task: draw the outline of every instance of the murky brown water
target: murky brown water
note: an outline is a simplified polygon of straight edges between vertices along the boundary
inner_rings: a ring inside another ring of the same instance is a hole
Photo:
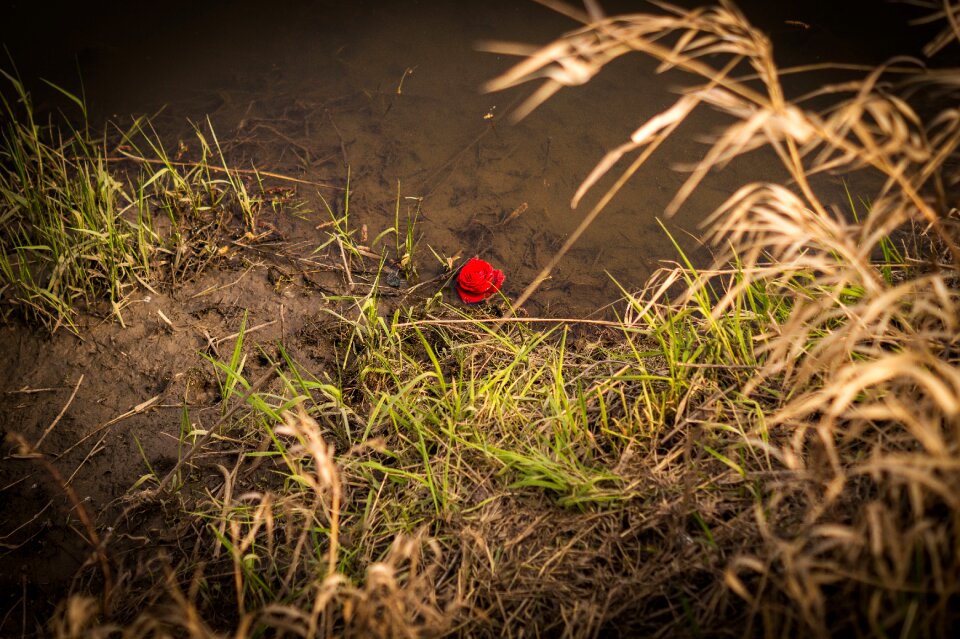
[[[544,43],[577,25],[533,2],[498,0],[490,2],[393,2],[173,3],[160,10],[109,3],[69,5],[40,19],[26,7],[12,7],[7,14],[33,27],[6,37],[28,74],[35,72],[76,88],[75,56],[95,121],[162,111],[155,121],[165,135],[190,141],[189,122],[209,116],[232,162],[343,186],[350,167],[352,223],[367,224],[371,238],[392,224],[398,180],[403,197],[423,198],[417,264],[423,278],[439,273],[440,265],[428,247],[441,256],[480,255],[507,272],[506,292],[517,295],[576,225],[600,191],[573,212],[568,204],[573,191],[605,152],[622,142],[639,123],[670,105],[681,75],[654,75],[652,63],[638,56],[617,61],[586,86],[564,91],[517,126],[499,117],[533,86],[491,95],[480,94],[477,87],[510,66],[511,59],[475,50],[480,39]],[[676,258],[676,252],[656,221],[684,177],[671,167],[699,160],[705,148],[697,139],[718,124],[715,114],[697,113],[614,200],[533,300],[533,313],[588,313],[620,296],[612,278],[628,288],[638,287],[661,260]],[[753,2],[747,7],[783,47],[781,58],[792,63],[869,57],[878,53],[837,26],[819,23],[830,11],[814,1],[790,9]],[[755,154],[707,181],[668,225],[684,249],[703,262],[707,253],[698,248],[699,222],[743,182],[779,178],[770,156]],[[643,2],[606,3],[610,12],[644,8]],[[501,220],[525,204],[525,213],[505,225]],[[790,18],[809,21],[809,29],[783,22]],[[316,237],[295,238],[320,243],[325,233],[317,230]],[[44,32],[50,40],[45,47],[36,37]],[[304,193],[319,208],[308,188]]]

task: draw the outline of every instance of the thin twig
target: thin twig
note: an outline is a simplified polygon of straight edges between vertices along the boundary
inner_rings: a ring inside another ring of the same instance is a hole
[[[586,324],[622,328],[626,325],[622,323],[611,321],[571,318],[534,318],[512,317],[496,318],[458,319],[444,319],[420,320],[393,324],[392,328],[403,328],[430,325],[461,325],[522,323],[555,323]]]
[[[245,335],[266,327],[276,324],[279,320],[272,320],[244,330],[243,333]],[[237,332],[224,337],[211,340],[212,345],[218,345],[226,341],[239,337],[242,332]]]
[[[161,397],[161,395],[157,395],[149,399],[134,407],[130,410],[114,418],[103,424],[68,448],[54,457],[55,461],[66,455],[86,441],[107,428],[125,419],[143,412],[155,404]]]
[[[54,420],[46,429],[38,440],[34,445],[34,449],[39,449],[41,444],[61,419],[73,401],[84,378],[84,374],[81,374],[68,400]]]
[[[92,457],[103,449],[103,443],[108,434],[105,432],[95,444],[84,458],[67,479],[65,484],[70,485],[81,469]]]
[[[215,291],[224,289],[237,284],[254,268],[254,266],[250,266],[235,280],[226,284],[220,285],[215,285],[207,288],[202,291],[191,296],[189,299],[194,299]]]
[[[26,540],[21,542],[18,544],[10,544],[4,543],[4,540],[8,539],[15,535],[18,532],[40,518],[43,514],[55,502],[52,500],[48,500],[46,504],[39,510],[35,512],[33,516],[28,520],[22,522],[14,529],[0,537],[0,547],[9,550],[14,550],[23,546]],[[31,535],[28,540],[34,536],[35,535]]]
[[[53,392],[61,390],[66,387],[30,388],[26,386],[22,387],[22,388],[5,392],[5,394],[11,395],[16,394],[33,394],[45,392]]]
[[[305,180],[267,171],[245,169],[227,168],[193,162],[181,162],[147,158],[120,151],[124,157],[106,157],[102,160],[118,162],[128,160],[150,164],[167,165],[193,168],[202,167],[217,172],[229,174],[233,173],[247,175],[266,177],[301,184],[336,190],[345,190],[345,188],[331,185],[325,183]]]
[[[93,553],[99,565],[104,581],[102,597],[102,604],[104,611],[109,610],[109,603],[113,587],[113,580],[109,562],[95,525],[82,501],[70,485],[63,478],[59,471],[44,454],[40,452],[23,437],[15,433],[8,433],[7,437],[17,444],[21,455],[29,457],[44,468],[49,475],[54,479],[68,497],[84,528],[88,537],[87,541],[93,549]]]
[[[343,264],[344,273],[347,279],[348,284],[351,290],[354,288],[354,283],[343,244],[339,236],[333,236],[339,248]]]

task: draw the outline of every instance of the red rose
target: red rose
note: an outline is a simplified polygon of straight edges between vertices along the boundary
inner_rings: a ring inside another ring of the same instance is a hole
[[[467,304],[477,304],[499,291],[505,277],[502,271],[495,269],[486,261],[476,258],[471,258],[461,268],[456,278],[456,290],[462,301]]]

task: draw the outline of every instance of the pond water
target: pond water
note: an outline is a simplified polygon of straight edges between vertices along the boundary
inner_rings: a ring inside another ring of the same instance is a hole
[[[231,163],[345,187],[349,166],[351,225],[366,225],[371,238],[393,224],[398,182],[403,211],[421,200],[417,265],[422,279],[441,273],[439,257],[479,255],[507,272],[506,293],[517,296],[592,206],[600,190],[572,211],[569,198],[603,154],[622,142],[644,120],[672,104],[676,87],[691,82],[678,74],[655,75],[652,62],[636,55],[618,60],[586,86],[563,91],[517,125],[502,116],[536,87],[530,85],[495,94],[482,94],[478,87],[512,65],[509,57],[477,51],[478,40],[499,40],[543,44],[578,25],[534,2],[498,0],[465,3],[433,1],[361,2],[174,2],[161,5],[111,2],[69,3],[43,11],[18,3],[8,3],[3,38],[24,78],[46,77],[75,91],[81,75],[93,121],[128,121],[131,115],[156,114],[155,125],[173,149],[178,139],[193,145],[189,122],[211,121]],[[685,177],[673,167],[697,161],[704,154],[703,135],[721,123],[715,113],[697,112],[633,179],[580,240],[529,304],[532,314],[591,314],[619,297],[616,281],[629,290],[639,286],[660,262],[678,256],[657,220]],[[904,48],[905,28],[896,28],[904,9],[873,1],[847,3],[846,19],[825,2],[796,3],[791,7],[756,1],[746,3],[745,13],[772,34],[781,61],[792,64],[833,60],[873,62]],[[758,153],[731,164],[724,172],[707,180],[676,216],[664,221],[684,250],[702,264],[709,254],[699,243],[701,220],[741,184],[760,179],[780,179],[771,156]],[[326,219],[315,188],[300,189],[312,206],[316,224]],[[645,2],[604,3],[608,13],[645,9]],[[343,190],[320,189],[321,195],[341,203]],[[320,244],[324,230],[292,239]],[[893,38],[869,36],[878,28]],[[838,180],[827,180],[823,188],[837,188]]]

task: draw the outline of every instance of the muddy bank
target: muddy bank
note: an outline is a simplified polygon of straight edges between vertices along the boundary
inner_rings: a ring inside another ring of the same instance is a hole
[[[4,567],[0,581],[5,619],[0,635],[20,626],[21,607],[26,599],[27,629],[42,626],[54,603],[70,588],[91,551],[65,486],[69,486],[96,525],[105,529],[129,503],[133,494],[152,485],[175,465],[194,438],[187,433],[213,427],[223,415],[223,377],[205,357],[229,361],[241,327],[246,334],[244,373],[256,378],[270,360],[278,358],[278,344],[318,374],[329,368],[335,336],[330,332],[331,316],[323,314],[317,287],[340,288],[339,278],[328,272],[301,273],[286,260],[256,258],[261,252],[231,255],[203,276],[167,291],[141,291],[132,295],[123,311],[123,327],[112,316],[84,315],[77,336],[62,329],[52,336],[14,322],[0,328],[5,374],[0,382],[0,429],[5,435],[14,433],[36,443],[59,477],[6,441],[0,465],[0,534]],[[162,505],[138,511],[134,522],[122,521],[123,537],[116,540],[112,557],[131,579],[146,567],[137,564],[138,553],[177,543],[181,532]],[[216,465],[233,463],[230,454],[194,460],[210,477],[193,488],[197,490],[216,485]],[[225,430],[222,437],[241,436]]]

